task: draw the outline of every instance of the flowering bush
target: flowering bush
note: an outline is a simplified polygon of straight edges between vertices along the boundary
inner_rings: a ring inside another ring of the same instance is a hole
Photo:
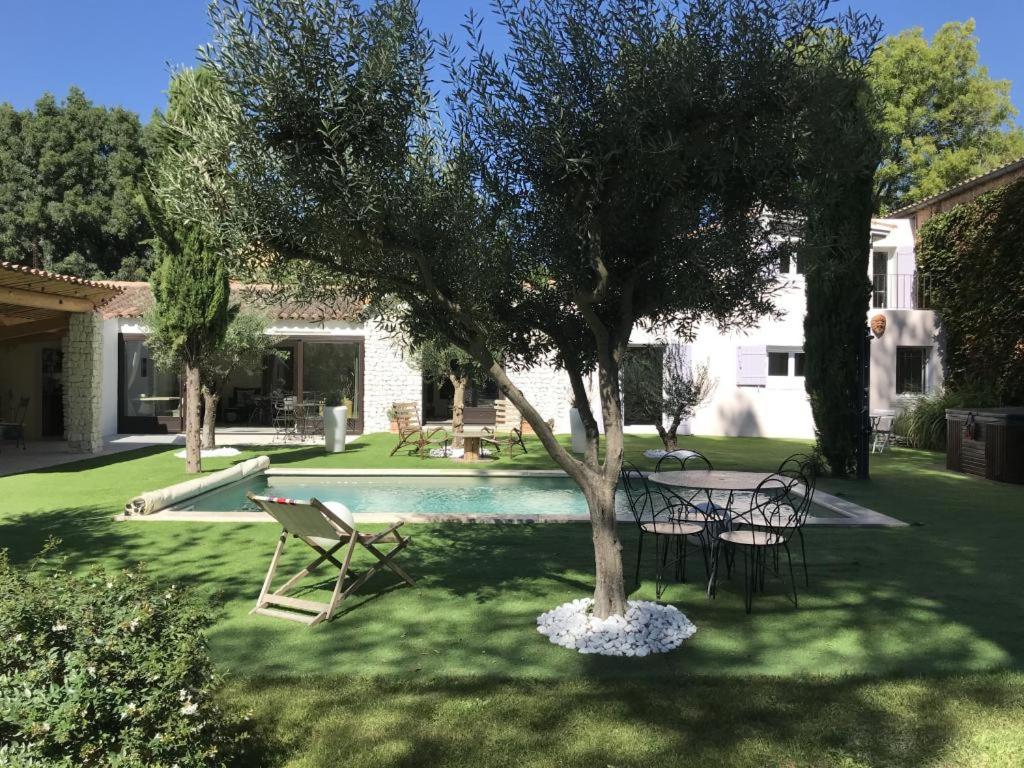
[[[222,712],[213,699],[218,682],[207,652],[204,631],[209,622],[202,606],[178,587],[159,588],[137,568],[114,574],[97,568],[84,575],[75,575],[54,559],[52,542],[40,557],[24,568],[12,567],[5,552],[0,552],[0,765],[29,766],[163,766],[180,768],[263,764],[249,753],[255,743],[247,718],[237,718]]]

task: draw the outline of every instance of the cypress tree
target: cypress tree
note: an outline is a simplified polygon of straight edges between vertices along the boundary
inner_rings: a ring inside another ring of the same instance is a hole
[[[156,206],[147,202],[144,207],[156,235],[154,242],[159,258],[159,265],[151,280],[155,304],[150,337],[153,344],[161,347],[169,357],[180,361],[185,370],[185,422],[187,471],[192,473],[201,471],[201,385],[199,364],[205,354],[222,340],[232,316],[228,271],[223,259],[212,248],[200,228],[195,225],[168,226]]]

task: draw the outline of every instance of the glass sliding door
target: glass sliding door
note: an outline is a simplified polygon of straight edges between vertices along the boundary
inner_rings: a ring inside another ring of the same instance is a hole
[[[182,391],[180,378],[177,371],[164,371],[157,368],[153,361],[143,338],[121,336],[119,340],[119,367],[118,432],[159,433],[176,433],[182,431]]]
[[[347,406],[350,425],[354,431],[362,431],[363,407],[362,343],[358,341],[322,341],[302,340],[301,345],[301,400],[322,402],[328,407],[342,405]]]

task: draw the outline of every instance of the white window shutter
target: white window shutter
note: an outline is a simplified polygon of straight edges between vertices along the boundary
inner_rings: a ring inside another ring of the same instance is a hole
[[[768,371],[768,359],[766,346],[761,345],[755,346],[738,346],[737,351],[737,386],[766,386]]]

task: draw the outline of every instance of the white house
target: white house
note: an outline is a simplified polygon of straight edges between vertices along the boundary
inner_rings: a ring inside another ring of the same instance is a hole
[[[353,432],[375,432],[389,429],[388,407],[399,400],[421,403],[425,421],[450,419],[450,392],[445,386],[424,380],[394,341],[374,321],[364,319],[360,304],[341,298],[334,305],[271,304],[262,308],[268,315],[268,333],[280,338],[280,355],[269,358],[259,372],[234,377],[223,396],[219,420],[226,428],[270,425],[273,393],[293,393],[302,398],[323,398],[349,404]],[[803,352],[804,279],[795,260],[781,266],[778,304],[784,315],[741,333],[724,333],[711,326],[700,327],[688,347],[690,360],[706,362],[716,383],[714,396],[685,428],[699,434],[789,437],[813,437],[813,421],[802,378]],[[83,447],[95,450],[105,438],[120,433],[176,432],[181,429],[181,386],[177,372],[159,370],[147,354],[143,316],[153,300],[146,283],[113,283],[119,294],[101,305],[90,321],[76,319],[74,348],[89,348],[89,371],[66,376],[64,401],[73,390],[90,390],[75,401],[76,433],[84,432]],[[872,342],[871,407],[875,410],[896,410],[907,399],[941,384],[940,337],[934,313],[923,307],[915,273],[913,233],[906,219],[876,219],[872,225],[871,277],[874,287],[869,315],[883,314],[888,322],[884,336]],[[31,412],[25,426],[29,440],[44,436],[40,426],[55,421],[43,414],[48,402],[37,390],[40,376],[28,375],[69,345],[54,325],[54,335],[0,346],[4,358],[20,361],[18,366],[0,366],[0,405],[28,397]],[[556,431],[569,432],[570,386],[565,374],[545,365],[513,376],[544,417],[554,420]],[[497,390],[484,381],[470,388],[466,420],[487,422]],[[653,336],[638,328],[631,345],[662,345],[680,340]],[[653,431],[653,424],[636,423],[627,407],[625,417],[630,431]]]

